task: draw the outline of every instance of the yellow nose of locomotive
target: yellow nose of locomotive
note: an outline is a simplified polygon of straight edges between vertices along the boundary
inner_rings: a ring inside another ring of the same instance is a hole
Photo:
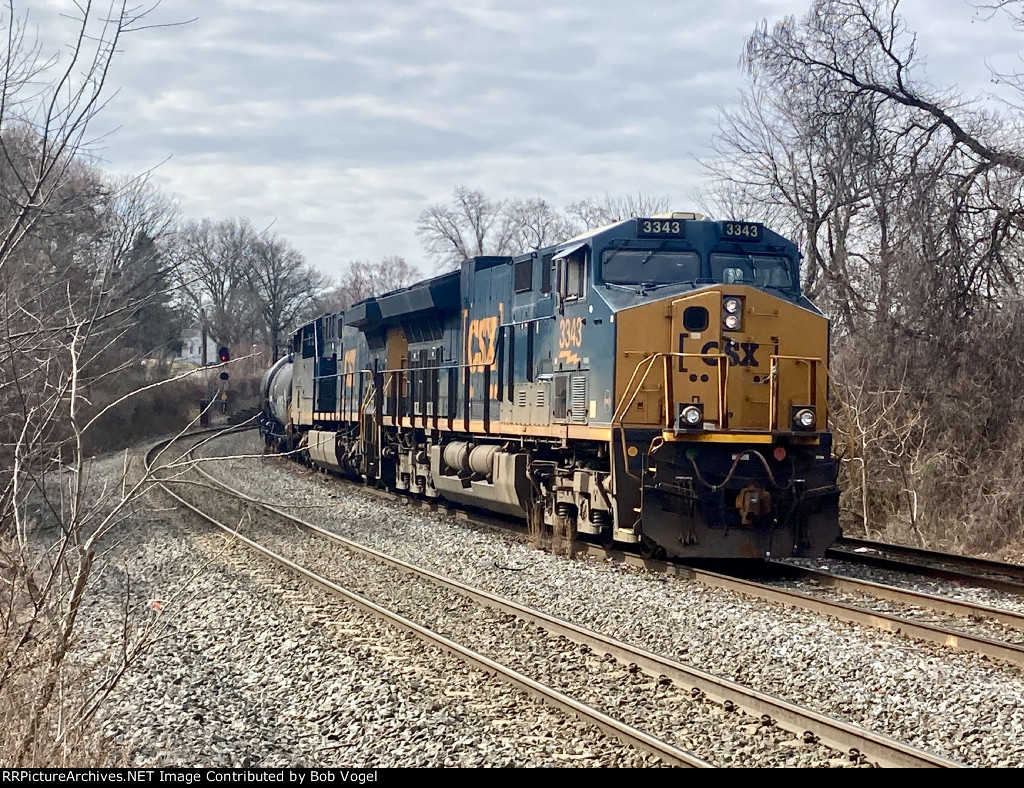
[[[821,555],[838,534],[835,468],[827,426],[827,319],[758,286],[723,283],[619,312],[616,379],[618,407],[612,427],[626,440],[642,443],[646,434],[652,436],[635,474],[640,487],[639,522],[644,536],[676,556],[717,555],[735,557]]]
[[[812,432],[824,429],[827,421],[827,321],[822,317],[753,287],[734,285],[675,298],[669,307],[670,343],[678,351],[669,380],[675,430],[722,430],[744,432]],[[703,418],[694,425],[691,406],[702,404]]]
[[[618,394],[628,393],[632,404],[622,412],[623,424],[652,425],[659,424],[677,435],[686,434],[695,439],[705,432],[773,433],[804,433],[824,430],[827,423],[827,319],[760,289],[743,285],[724,285],[623,311],[618,317],[619,341],[616,378]],[[655,353],[662,358],[650,364]]]

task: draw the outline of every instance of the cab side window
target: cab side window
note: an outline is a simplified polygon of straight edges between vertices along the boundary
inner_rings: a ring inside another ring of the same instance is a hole
[[[551,292],[552,271],[553,265],[552,260],[553,256],[549,254],[543,256],[541,264],[541,283],[540,292],[543,296]]]
[[[585,295],[586,271],[586,255],[584,249],[579,252],[558,260],[559,268],[559,287],[562,298],[566,300],[572,300],[581,298]]]
[[[302,328],[302,359],[312,358],[315,354],[316,349],[314,327],[313,325],[309,325]]]
[[[515,263],[513,281],[515,293],[520,293],[532,290],[533,269],[534,261],[532,258]]]

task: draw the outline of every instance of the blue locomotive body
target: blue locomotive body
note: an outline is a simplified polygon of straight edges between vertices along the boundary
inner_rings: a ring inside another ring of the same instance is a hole
[[[619,542],[682,557],[820,556],[838,535],[836,469],[827,422],[828,322],[799,291],[798,251],[792,243],[757,223],[704,221],[690,213],[623,221],[562,244],[515,257],[479,257],[464,261],[460,270],[358,303],[344,312],[320,317],[295,333],[289,361],[269,372],[263,386],[268,403],[263,424],[268,443],[301,453],[318,466],[428,498],[437,497],[525,517],[533,530]]]

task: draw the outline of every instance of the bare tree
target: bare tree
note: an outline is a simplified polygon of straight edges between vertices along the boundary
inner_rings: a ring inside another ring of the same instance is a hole
[[[1020,445],[1024,427],[1018,407],[1000,395],[1023,384],[1016,355],[992,338],[1007,335],[1019,321],[1018,310],[1003,307],[1020,301],[1023,142],[1012,118],[978,106],[951,91],[932,88],[921,78],[915,40],[899,16],[897,0],[815,0],[805,18],[760,25],[748,41],[744,64],[750,83],[741,103],[723,112],[716,144],[719,156],[706,164],[717,181],[716,202],[759,210],[803,240],[805,288],[833,319],[835,423],[843,448],[846,517],[864,529],[931,543],[963,532],[950,524],[951,517],[969,521],[982,496],[965,492],[982,489],[991,500],[981,508],[1002,511],[1002,522],[1022,523],[1021,514],[991,481],[989,471],[1004,479],[1016,465],[1002,460],[1005,448]],[[965,401],[971,402],[971,418],[956,413]],[[975,384],[989,380],[999,394]]]
[[[515,249],[516,253],[537,249],[563,241],[577,234],[578,229],[567,216],[563,215],[546,201],[540,197],[523,200],[518,199],[508,201],[506,210],[512,225],[516,228],[515,239]]]
[[[130,329],[119,344],[122,354],[130,358],[141,356],[153,361],[167,362],[172,346],[184,328],[175,273],[175,263],[171,249],[174,243],[179,212],[176,203],[152,187],[147,177],[121,180],[112,184],[109,198],[103,205],[104,230],[95,245],[97,273],[113,291],[114,300],[132,305]]]
[[[377,263],[356,260],[351,262],[347,271],[340,279],[336,285],[325,294],[322,302],[325,310],[334,312],[348,309],[352,305],[367,298],[411,285],[423,277],[415,266],[411,266],[400,256],[387,256]]]
[[[176,247],[179,275],[183,292],[191,304],[196,322],[219,344],[230,346],[253,341],[259,329],[258,312],[260,308],[250,273],[255,263],[256,250],[259,245],[259,234],[247,219],[227,219],[215,222],[205,219],[188,222],[181,231]]]
[[[563,213],[558,211],[542,198],[491,200],[482,193],[460,186],[455,189],[453,202],[448,205],[434,205],[423,211],[419,217],[418,232],[428,252],[437,258],[442,269],[455,269],[464,259],[485,255],[513,255],[561,242],[586,230],[635,216],[652,215],[669,209],[668,198],[653,198],[640,194],[614,198],[608,195],[601,200],[590,198],[570,204]]]
[[[606,193],[603,198],[588,198],[569,204],[565,210],[568,221],[574,224],[580,232],[638,216],[650,216],[672,209],[669,197],[654,197],[640,193],[630,195],[614,197]]]
[[[103,414],[140,392],[130,387],[111,401],[100,391],[119,363],[112,352],[164,284],[159,239],[166,225],[131,186],[109,184],[87,161],[90,126],[105,105],[112,66],[130,31],[141,29],[152,9],[121,3],[75,3],[65,19],[77,27],[67,45],[51,53],[28,35],[27,18],[8,0],[0,11],[8,46],[0,57],[0,318],[0,676],[0,761],[5,766],[88,764],[94,754],[79,746],[100,702],[137,652],[127,638],[117,665],[96,683],[83,684],[73,658],[83,602],[98,563],[100,541],[125,515],[142,487],[126,484],[103,494],[101,503],[87,494],[88,442]]]
[[[985,167],[1004,167],[1024,175],[1024,156],[1014,145],[1007,145],[1001,137],[1002,123],[993,123],[993,114],[975,108],[955,92],[928,89],[914,77],[918,62],[916,43],[898,14],[899,0],[815,0],[809,13],[799,26],[793,18],[788,18],[769,29],[767,22],[761,24],[747,42],[747,62],[756,63],[785,77],[791,77],[799,70],[806,79],[842,83],[850,92],[894,104],[912,111],[919,116],[925,129],[933,133],[941,128],[956,146],[964,148]]]
[[[250,285],[258,299],[261,317],[275,363],[278,359],[281,335],[295,326],[318,301],[328,279],[304,262],[302,255],[281,238],[269,233],[264,233],[255,241],[253,253],[249,258],[248,277]]]
[[[0,125],[8,134],[0,135],[0,160],[17,175],[17,187],[4,195],[8,207],[0,231],[0,268],[41,217],[60,210],[59,193],[71,174],[75,157],[86,149],[90,124],[105,105],[111,64],[124,36],[144,25],[146,17],[156,6],[135,6],[125,1],[112,0],[101,9],[89,1],[76,5],[78,16],[68,15],[78,29],[72,44],[60,54],[46,55],[41,43],[28,36],[27,16],[19,16],[13,0],[7,0],[0,14],[0,28],[7,31],[7,47],[0,59],[2,70],[0,90]],[[24,138],[40,142],[30,159],[25,160]]]
[[[481,192],[458,185],[453,192],[453,202],[449,205],[432,205],[420,214],[417,229],[427,251],[436,257],[443,268],[456,268],[463,260],[476,256],[512,254],[519,250],[514,243],[518,228],[513,218],[508,212],[504,201],[493,202]]]

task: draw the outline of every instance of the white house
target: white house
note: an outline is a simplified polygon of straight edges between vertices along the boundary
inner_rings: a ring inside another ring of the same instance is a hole
[[[184,332],[181,336],[181,352],[176,361],[184,365],[201,365],[203,361],[202,347],[203,333],[199,327],[194,327]],[[218,359],[218,345],[207,334],[206,339],[206,363],[216,363]]]

